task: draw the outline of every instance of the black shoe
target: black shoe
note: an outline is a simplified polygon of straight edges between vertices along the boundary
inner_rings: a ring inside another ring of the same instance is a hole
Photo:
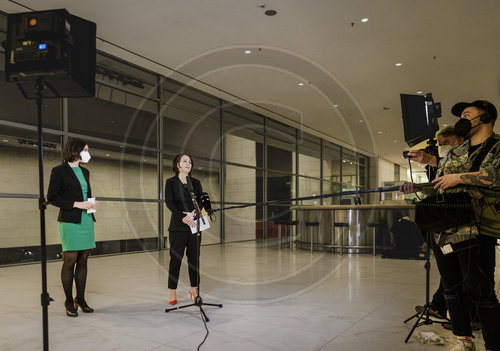
[[[64,304],[66,311],[66,315],[69,317],[77,317],[78,315],[77,309],[73,303],[69,302],[66,301]]]
[[[79,306],[83,313],[90,313],[94,312],[94,309],[88,306],[88,305],[85,300],[81,300],[76,298],[74,300],[74,306],[77,311],[77,309]]]

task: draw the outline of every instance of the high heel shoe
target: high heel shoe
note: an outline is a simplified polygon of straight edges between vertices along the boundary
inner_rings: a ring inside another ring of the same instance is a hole
[[[66,315],[69,317],[77,317],[78,315],[77,309],[73,303],[69,302],[70,303],[66,302],[64,304],[66,311]]]
[[[94,312],[94,309],[88,306],[88,305],[85,300],[83,300],[79,301],[76,297],[74,300],[74,306],[76,310],[77,310],[79,306],[83,313],[90,313]]]
[[[194,296],[193,295],[189,289],[188,293],[189,291],[190,298],[194,301],[196,301],[196,297]],[[200,298],[201,303],[203,301],[201,297]]]

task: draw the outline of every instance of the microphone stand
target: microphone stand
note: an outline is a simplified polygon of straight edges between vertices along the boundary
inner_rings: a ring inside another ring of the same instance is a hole
[[[188,188],[194,206],[197,231],[195,235],[197,239],[196,248],[197,263],[196,267],[197,281],[197,295],[193,303],[176,307],[164,309],[166,313],[174,310],[178,310],[194,306],[198,307],[202,316],[203,316],[204,322],[209,322],[209,319],[203,309],[203,305],[209,306],[213,306],[221,308],[224,306],[221,304],[205,303],[200,295],[200,256],[199,249],[200,251],[201,240],[200,221],[204,221],[203,217],[192,186],[191,180],[187,177]]]

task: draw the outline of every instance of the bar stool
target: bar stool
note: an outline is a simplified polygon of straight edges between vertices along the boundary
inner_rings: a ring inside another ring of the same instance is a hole
[[[295,226],[298,224],[298,220],[291,221],[291,220],[279,218],[274,219],[274,223],[278,225],[278,243],[280,250],[282,246],[282,225],[291,226]],[[288,239],[288,235],[286,235],[287,242],[289,241]],[[291,238],[290,240],[290,246],[291,244]]]
[[[335,222],[334,225],[334,232],[336,228],[342,229],[340,231],[340,244],[339,246],[340,254],[343,255],[343,245],[344,229],[349,227],[349,223],[345,222]]]
[[[313,241],[314,237],[313,230],[314,232],[314,227],[318,227],[319,230],[319,222],[305,222],[305,226],[308,227],[310,227],[310,234],[311,246],[310,250],[312,254],[313,252]]]
[[[378,223],[373,222],[369,222],[368,224],[367,222],[367,227],[373,229],[373,234],[372,232],[373,240],[373,255],[376,255],[376,231],[380,224]]]

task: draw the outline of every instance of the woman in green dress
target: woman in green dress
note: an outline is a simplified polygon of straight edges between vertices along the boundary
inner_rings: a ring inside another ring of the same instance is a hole
[[[86,163],[91,159],[88,150],[88,145],[80,139],[71,139],[65,145],[62,153],[63,163],[53,168],[51,174],[47,197],[49,203],[60,208],[58,217],[59,229],[63,252],[63,264],[61,272],[61,280],[66,297],[65,306],[67,316],[74,317],[78,316],[78,306],[84,313],[90,313],[94,311],[87,303],[84,296],[87,276],[87,261],[91,249],[95,248],[94,225],[95,220],[93,212],[89,214],[87,210],[97,209],[98,203],[92,199],[90,183],[90,172],[85,168],[80,166],[80,163]],[[75,281],[76,289],[76,296],[73,301],[73,281]]]

